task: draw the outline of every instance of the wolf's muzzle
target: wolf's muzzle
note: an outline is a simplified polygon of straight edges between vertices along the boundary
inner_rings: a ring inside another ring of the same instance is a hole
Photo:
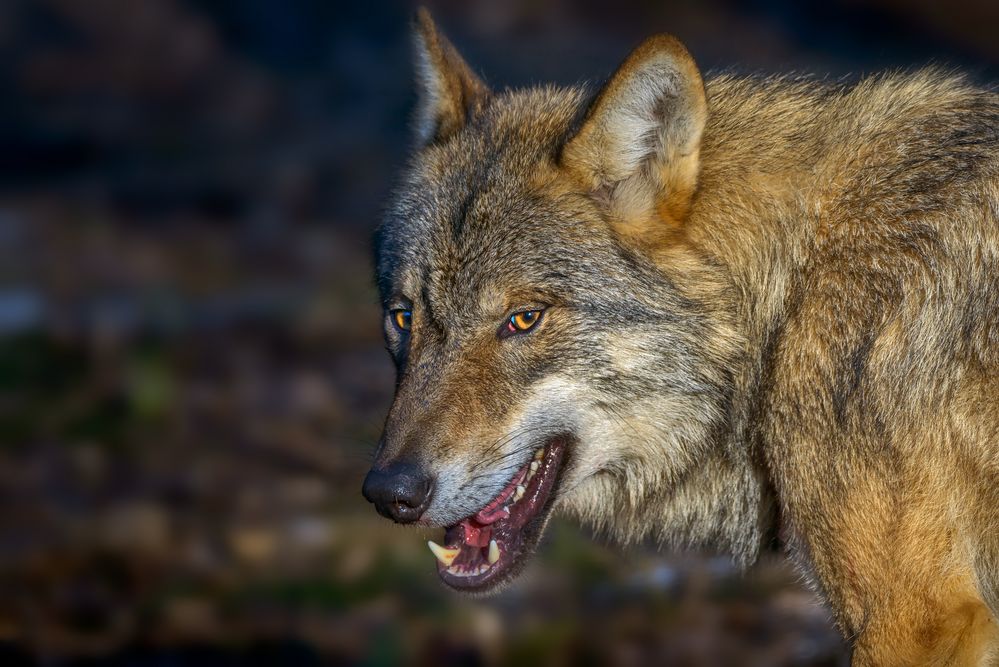
[[[433,479],[416,464],[405,462],[396,462],[383,469],[372,468],[367,475],[363,483],[362,492],[365,498],[374,504],[378,513],[399,523],[412,523],[419,519],[428,506],[432,493]]]

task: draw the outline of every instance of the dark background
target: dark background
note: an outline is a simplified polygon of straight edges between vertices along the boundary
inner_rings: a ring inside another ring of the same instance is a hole
[[[392,391],[392,376],[371,281],[369,239],[409,143],[406,121],[412,102],[407,3],[315,0],[1,0],[0,5],[0,663],[11,664],[229,665],[234,664],[509,664],[840,665],[846,653],[821,606],[780,558],[770,558],[744,576],[716,555],[658,553],[652,544],[620,550],[569,524],[557,524],[526,579],[494,600],[472,601],[452,595],[439,586],[423,533],[390,526],[363,503],[358,490]],[[941,3],[928,0],[695,2],[429,2],[438,22],[493,87],[603,79],[643,37],[661,30],[679,35],[705,69],[854,76],[880,69],[944,62],[991,82],[999,72],[999,6],[992,0]]]

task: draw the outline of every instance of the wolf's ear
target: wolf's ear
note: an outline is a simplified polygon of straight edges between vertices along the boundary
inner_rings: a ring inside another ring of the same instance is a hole
[[[704,86],[699,70],[684,46],[672,36],[660,35],[647,39],[622,64],[594,100],[575,135],[562,147],[561,164],[587,188],[607,204],[616,227],[623,235],[648,243],[672,235],[685,219],[698,178],[700,142],[707,114]]]
[[[422,7],[416,13],[413,26],[416,55],[418,99],[415,121],[418,143],[423,146],[445,139],[463,126],[468,118],[484,104],[490,93],[488,88],[472,71],[449,41],[439,32],[428,11]]]

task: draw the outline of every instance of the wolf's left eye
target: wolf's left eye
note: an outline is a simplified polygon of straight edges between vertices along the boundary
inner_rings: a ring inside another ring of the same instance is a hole
[[[542,310],[529,310],[515,313],[511,315],[503,330],[503,334],[510,335],[520,333],[524,333],[532,329],[541,320]]]
[[[411,328],[412,316],[411,310],[405,309],[397,309],[391,311],[390,314],[393,322],[400,331],[408,332]]]

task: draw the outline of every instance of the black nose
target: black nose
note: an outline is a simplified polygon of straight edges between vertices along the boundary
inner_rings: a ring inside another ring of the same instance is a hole
[[[415,464],[398,462],[383,469],[371,469],[363,482],[362,492],[365,498],[374,504],[378,513],[399,523],[410,523],[415,521],[422,515],[429,503],[432,489],[432,479]]]

